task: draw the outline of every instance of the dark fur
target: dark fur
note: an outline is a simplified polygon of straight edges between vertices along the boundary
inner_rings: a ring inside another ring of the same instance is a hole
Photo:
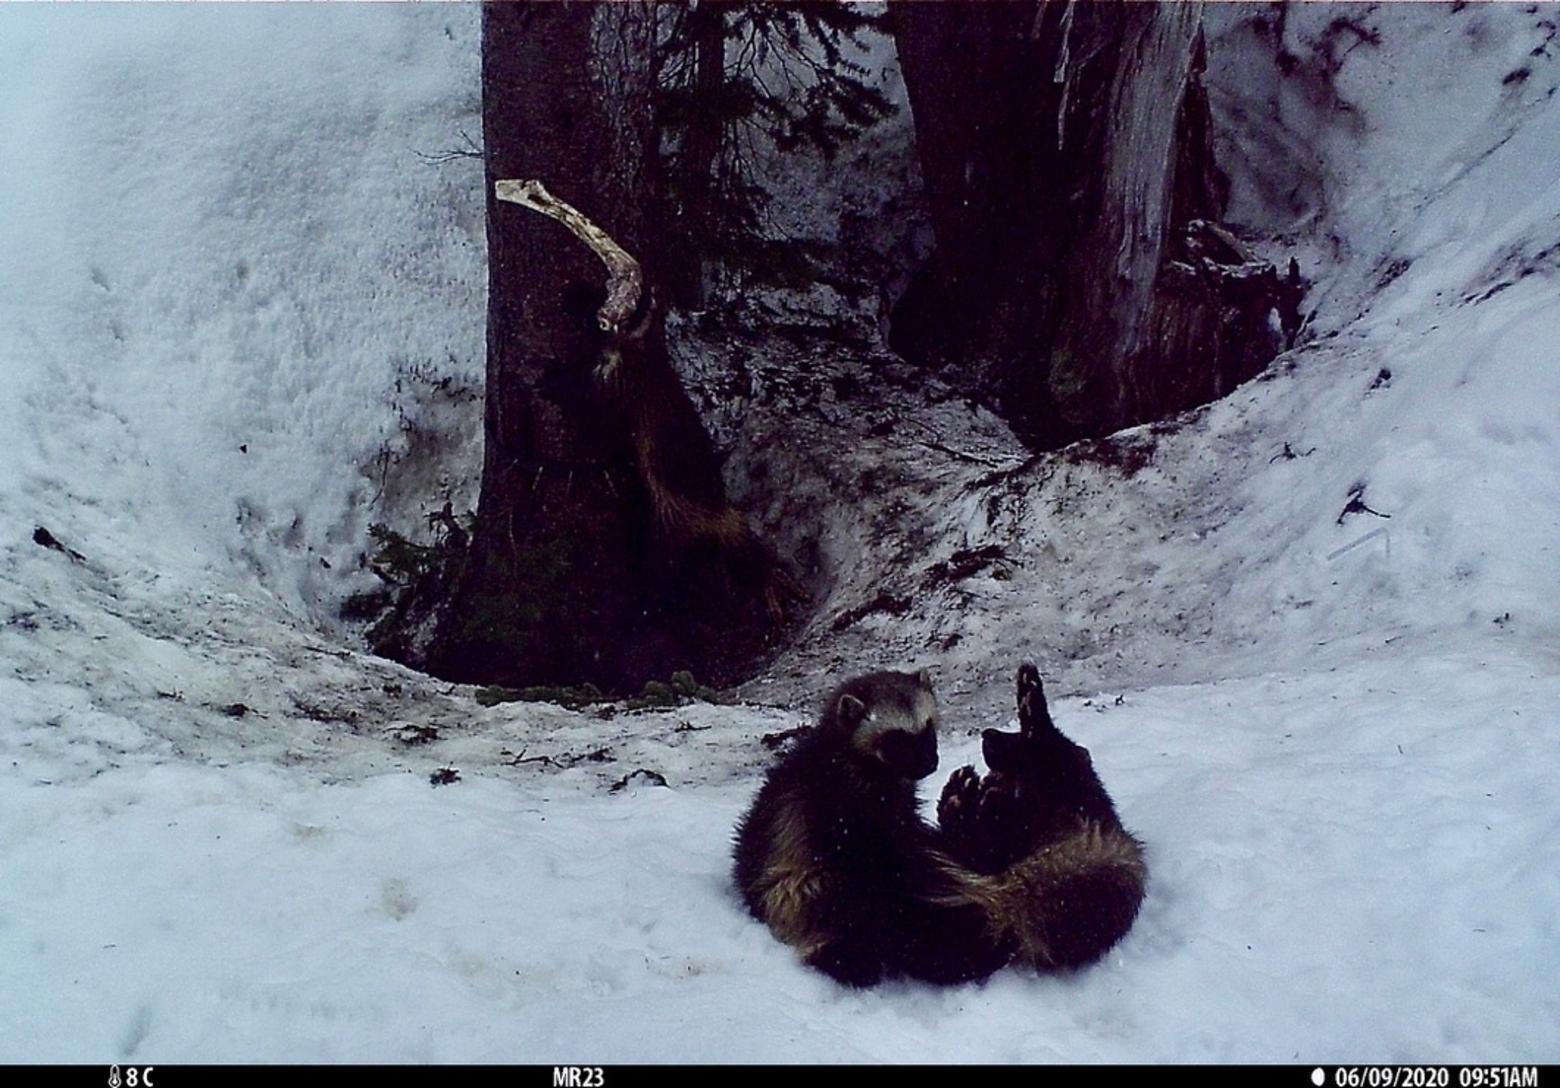
[[[982,750],[991,772],[981,780],[970,767],[961,768],[948,782],[939,805],[939,819],[952,849],[987,878],[985,897],[999,930],[1017,939],[1022,957],[1041,969],[1081,967],[1100,958],[1129,931],[1143,898],[1147,874],[1140,843],[1124,829],[1085,749],[1066,738],[1051,721],[1039,672],[1028,663],[1019,669],[1017,687],[1020,730],[1017,734],[986,730]]]
[[[935,732],[909,732],[934,704],[925,675],[878,673],[852,680],[832,693],[819,724],[774,768],[736,831],[735,880],[750,911],[810,964],[846,984],[864,986],[898,974],[945,984],[985,977],[1016,957],[1042,970],[1077,968],[1099,959],[1129,930],[1143,897],[1146,875],[1140,843],[1125,831],[1085,749],[1062,736],[1050,719],[1038,671],[1026,664],[1018,674],[1019,734],[987,730],[982,748],[991,771],[983,780],[968,766],[949,779],[939,806],[940,831],[927,826],[916,811],[915,783],[936,768]]]
[[[849,985],[866,986],[899,974],[946,984],[986,976],[1009,960],[1016,943],[993,935],[985,909],[963,896],[961,883],[970,874],[940,850],[939,835],[918,816],[915,783],[936,770],[935,703],[925,674],[876,673],[847,682],[831,695],[818,725],[774,768],[736,832],[735,881],[749,910],[812,966]]]
[[[588,367],[570,366],[573,381],[588,373],[593,394],[606,413],[601,425],[624,435],[645,506],[649,551],[660,566],[667,610],[679,612],[712,606],[718,612],[741,611],[747,602],[760,601],[770,622],[782,619],[787,601],[800,600],[803,593],[770,548],[756,534],[745,516],[728,501],[716,454],[706,428],[667,356],[664,338],[655,320],[656,304],[652,290],[644,291],[638,308],[619,332],[601,333],[593,317],[605,294],[600,289],[577,285],[566,294],[565,307],[587,330]]]

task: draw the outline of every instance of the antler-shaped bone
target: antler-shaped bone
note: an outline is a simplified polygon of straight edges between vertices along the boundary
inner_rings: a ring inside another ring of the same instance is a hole
[[[507,179],[495,181],[495,195],[498,200],[516,203],[559,221],[590,248],[605,264],[608,272],[607,298],[596,314],[602,331],[616,334],[638,307],[642,289],[642,271],[639,263],[599,227],[572,206],[551,194],[538,179],[520,180]]]

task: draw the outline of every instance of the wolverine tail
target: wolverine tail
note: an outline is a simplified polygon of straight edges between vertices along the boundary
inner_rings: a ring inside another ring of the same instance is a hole
[[[1034,850],[998,874],[984,875],[965,870],[958,874],[956,898],[981,906],[994,937],[1016,943],[1018,958],[1041,970],[1080,968],[1099,959],[1127,933],[1136,917],[1145,892],[1147,871],[1140,842],[1123,830],[1087,821],[1076,831]]]
[[[1089,822],[1073,834],[1034,851],[1009,869],[1012,887],[998,909],[1009,917],[1024,957],[1039,968],[1076,968],[1100,959],[1131,927],[1143,899],[1147,874],[1141,844],[1126,831]]]

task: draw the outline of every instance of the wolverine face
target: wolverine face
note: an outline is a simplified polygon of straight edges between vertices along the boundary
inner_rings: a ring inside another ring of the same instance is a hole
[[[917,780],[926,777],[936,770],[939,760],[934,726],[929,724],[918,733],[908,733],[897,731],[885,734],[879,740],[877,754],[883,763],[899,777],[911,780]]]
[[[983,732],[983,756],[988,767],[993,771],[1011,774],[1022,774],[1030,768],[1031,760],[1030,746],[1025,737],[1016,733],[1009,733],[994,729],[988,729]]]
[[[880,673],[865,677],[848,685],[836,698],[835,715],[841,725],[850,730],[850,745],[855,751],[879,762],[895,777],[910,780],[923,778],[935,771],[938,764],[936,736],[937,706],[927,673],[918,674]]]

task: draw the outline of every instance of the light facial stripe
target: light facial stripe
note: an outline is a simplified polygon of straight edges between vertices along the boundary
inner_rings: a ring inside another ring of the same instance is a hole
[[[899,706],[883,706],[870,708],[854,739],[857,745],[866,746],[884,734],[892,732],[902,732],[914,735],[922,734],[929,728],[935,728],[937,708],[935,698],[929,693],[919,693],[916,698],[913,710],[909,715]]]

